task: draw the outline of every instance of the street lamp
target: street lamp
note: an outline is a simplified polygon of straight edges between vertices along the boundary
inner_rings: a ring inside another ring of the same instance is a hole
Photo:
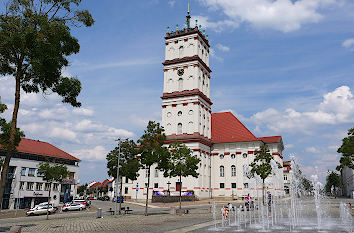
[[[169,180],[167,184],[168,186],[168,196],[170,196],[170,184],[171,184]]]
[[[119,152],[118,151],[117,167],[117,171],[116,186],[115,184],[116,188],[115,197],[116,197],[115,214],[116,216],[117,210],[117,199],[118,185],[119,177],[120,161],[121,145],[121,139],[119,138],[116,140],[114,140],[118,142]],[[119,191],[119,215],[121,215],[121,194]]]

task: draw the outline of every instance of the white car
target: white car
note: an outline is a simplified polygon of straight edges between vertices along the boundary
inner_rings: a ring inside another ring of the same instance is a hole
[[[86,208],[86,206],[81,203],[69,203],[65,204],[62,208],[62,210],[63,212],[73,210],[80,210],[80,211]]]
[[[38,205],[33,208],[29,209],[26,213],[27,216],[29,216],[45,214],[47,213],[47,205]],[[49,208],[49,214],[54,213],[56,211],[55,208],[54,209],[52,205],[50,205]]]

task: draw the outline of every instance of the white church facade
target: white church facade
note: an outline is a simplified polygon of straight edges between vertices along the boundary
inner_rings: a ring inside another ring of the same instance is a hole
[[[188,12],[186,27],[184,29],[166,33],[165,46],[164,76],[162,102],[162,123],[167,137],[166,146],[176,140],[180,141],[187,145],[201,161],[198,168],[199,178],[190,177],[182,178],[182,188],[179,178],[164,178],[162,172],[152,168],[150,178],[149,197],[153,191],[178,191],[181,187],[183,191],[193,191],[198,198],[223,197],[242,197],[248,194],[254,197],[261,194],[261,185],[256,185],[253,179],[247,178],[248,166],[253,160],[254,153],[262,145],[266,144],[274,158],[279,164],[283,164],[282,155],[284,148],[281,136],[261,137],[256,137],[230,112],[212,113],[212,101],[210,97],[210,88],[211,70],[209,66],[210,48],[208,38],[196,24],[195,28],[190,26],[190,17]],[[144,199],[146,194],[147,172],[141,169],[138,179],[124,184],[124,195],[129,196],[133,199]],[[272,187],[267,187],[278,195],[284,195],[283,170],[279,169],[276,182],[272,182]]]

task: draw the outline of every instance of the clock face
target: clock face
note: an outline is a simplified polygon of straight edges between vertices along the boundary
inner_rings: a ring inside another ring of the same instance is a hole
[[[184,69],[179,69],[177,72],[178,75],[181,76],[184,74]]]

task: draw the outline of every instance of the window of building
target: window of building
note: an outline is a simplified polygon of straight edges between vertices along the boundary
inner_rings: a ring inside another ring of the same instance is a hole
[[[146,178],[149,177],[150,170],[147,168],[145,170],[145,176]]]
[[[24,188],[25,182],[22,182],[21,180],[20,185],[20,190],[23,190]]]
[[[189,113],[189,115],[193,115],[193,110],[190,110]]]
[[[250,171],[249,172],[249,167],[246,163],[244,166],[243,164],[243,174],[246,178],[248,176]]]
[[[180,46],[179,49],[179,58],[183,58],[184,51],[184,47],[182,46]]]
[[[29,176],[35,176],[35,170],[37,169],[33,168],[29,168],[28,175]]]
[[[37,191],[42,190],[42,184],[44,183],[36,183],[36,190],[39,190]]]
[[[154,183],[154,188],[158,188],[158,183]]]
[[[167,117],[171,117],[172,115],[171,111],[170,113],[169,111],[167,114]]]
[[[284,175],[284,180],[287,180],[287,175]]]
[[[183,78],[179,78],[178,81],[178,89],[179,91],[183,91]]]
[[[182,111],[179,111],[177,115],[180,116],[182,116]]]
[[[178,123],[177,128],[177,134],[180,134],[178,135],[182,134],[182,123]]]
[[[220,154],[219,158],[220,156],[220,159],[222,159],[224,158],[224,154]]]
[[[234,188],[236,188],[236,183],[231,183],[231,187]]]
[[[224,166],[220,166],[220,177],[224,177],[225,173],[224,175]]]
[[[244,183],[244,188],[248,188],[248,183]]]
[[[45,191],[49,191],[51,187],[50,183],[46,183],[45,186]]]
[[[221,189],[225,188],[225,183],[220,183],[220,187]]]
[[[236,167],[237,166],[233,165],[231,167],[231,176],[236,176]]]
[[[243,158],[247,158],[248,154],[247,153],[243,153]]]
[[[53,191],[58,191],[59,189],[59,184],[58,183],[54,183],[53,186]]]
[[[128,187],[125,187],[125,194],[128,194]]]
[[[34,182],[27,182],[27,186],[26,189],[29,190],[33,190]]]
[[[235,154],[231,154],[231,158],[234,159],[236,158],[236,155]]]
[[[26,170],[27,168],[26,167],[22,167],[21,172],[21,176],[25,176],[26,174]]]
[[[147,188],[148,187],[148,183],[145,183],[145,187]]]
[[[159,175],[159,170],[157,169],[155,169],[155,177],[156,179]]]

